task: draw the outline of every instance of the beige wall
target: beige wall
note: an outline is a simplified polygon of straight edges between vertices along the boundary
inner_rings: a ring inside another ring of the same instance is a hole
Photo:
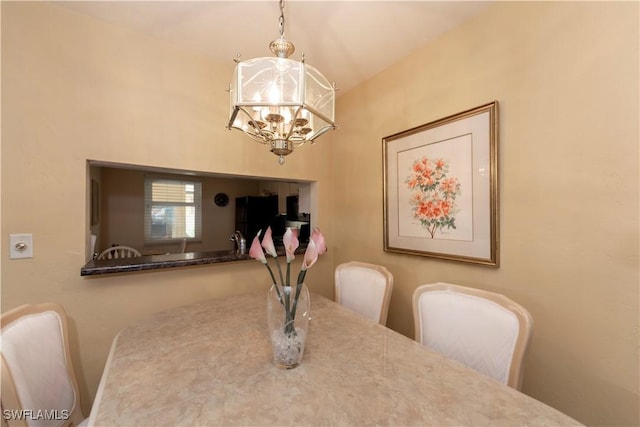
[[[80,268],[85,262],[89,224],[87,176],[87,159],[174,169],[282,178],[294,181],[317,181],[312,187],[318,196],[316,222],[327,235],[329,250],[307,276],[311,290],[332,297],[333,248],[331,206],[332,175],[326,166],[332,160],[329,142],[301,148],[281,167],[274,155],[247,138],[225,129],[228,106],[227,84],[234,67],[233,58],[221,65],[64,10],[48,2],[2,2],[2,213],[1,217],[2,311],[29,302],[55,301],[65,306],[71,319],[73,347],[79,373],[85,416],[89,411],[112,339],[126,325],[153,312],[209,298],[245,292],[266,292],[269,279],[264,267],[254,261],[104,277],[80,278]],[[34,258],[9,261],[7,251],[9,233],[34,233]]]
[[[335,182],[351,183],[334,193],[334,220],[335,263],[354,259],[385,264],[396,277],[389,315],[389,327],[413,337],[410,298],[418,284],[445,281],[501,292],[525,305],[533,314],[535,329],[524,381],[524,391],[585,423],[605,425],[638,425],[638,296],[639,110],[638,3],[546,2],[500,2],[339,99],[338,108],[341,127],[333,147]],[[382,137],[495,100],[499,101],[500,228],[501,266],[497,269],[383,252]]]
[[[638,409],[638,3],[499,3],[358,88],[342,94],[337,106],[340,129],[315,146],[302,148],[280,168],[275,157],[248,140],[223,129],[227,108],[226,85],[233,63],[216,64],[59,9],[50,4],[2,2],[2,311],[26,302],[58,301],[70,312],[86,414],[91,404],[112,337],[124,326],[155,311],[208,298],[250,291],[265,292],[267,278],[261,266],[250,262],[86,279],[78,275],[85,258],[88,224],[86,176],[86,159],[183,169],[318,181],[319,213],[316,219],[329,240],[329,251],[309,276],[311,289],[332,297],[332,270],[337,263],[354,259],[385,264],[396,277],[388,325],[413,337],[410,297],[417,284],[443,280],[503,292],[528,307],[536,321],[523,391],[589,424],[639,424]],[[382,137],[494,100],[500,101],[500,172],[501,268],[495,269],[382,252]],[[34,259],[9,261],[6,249],[9,233],[34,233]]]

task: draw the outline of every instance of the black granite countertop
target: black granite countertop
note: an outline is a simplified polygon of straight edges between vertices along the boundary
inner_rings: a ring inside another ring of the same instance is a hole
[[[130,258],[95,260],[90,261],[81,268],[80,273],[81,276],[91,276],[118,273],[123,273],[170,268],[193,266],[228,262],[243,261],[253,259],[247,254],[239,254],[234,251],[228,250],[226,251],[196,252],[156,255],[152,255]],[[300,247],[296,250],[296,254],[303,254],[306,249],[306,244],[300,244]],[[284,250],[278,250],[279,255],[284,255]]]

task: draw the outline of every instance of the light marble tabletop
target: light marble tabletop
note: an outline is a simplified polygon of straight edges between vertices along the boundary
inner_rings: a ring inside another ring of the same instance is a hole
[[[266,289],[264,294],[251,294],[212,300],[159,313],[125,328],[114,341],[89,420],[89,425],[106,426],[313,425],[397,425],[464,426],[468,425],[531,426],[537,425],[558,426],[580,425],[577,421],[530,397],[480,374],[423,347],[419,343],[356,314],[319,295],[311,294],[311,323],[302,365],[290,370],[279,369],[273,364],[266,326]]]

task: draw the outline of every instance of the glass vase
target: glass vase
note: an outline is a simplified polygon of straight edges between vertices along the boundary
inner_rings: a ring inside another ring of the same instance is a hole
[[[267,303],[267,322],[273,357],[275,365],[284,369],[294,368],[300,364],[303,357],[310,317],[310,303],[309,294],[306,284],[298,286],[288,286],[272,285],[268,292]]]

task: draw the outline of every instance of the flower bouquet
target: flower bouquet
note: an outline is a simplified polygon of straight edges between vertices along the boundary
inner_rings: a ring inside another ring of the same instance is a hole
[[[291,263],[295,258],[294,252],[300,247],[297,233],[288,227],[283,237],[286,260],[286,269],[284,273],[272,238],[272,231],[268,227],[260,243],[261,229],[253,240],[249,252],[250,256],[265,265],[270,275],[272,283],[268,296],[267,313],[274,360],[278,366],[288,368],[295,367],[301,362],[309,319],[309,298],[308,291],[304,282],[308,269],[314,265],[320,255],[326,252],[325,240],[319,229],[313,228],[300,271],[294,285],[291,281]],[[275,274],[267,259],[265,253],[273,258],[276,269]]]

